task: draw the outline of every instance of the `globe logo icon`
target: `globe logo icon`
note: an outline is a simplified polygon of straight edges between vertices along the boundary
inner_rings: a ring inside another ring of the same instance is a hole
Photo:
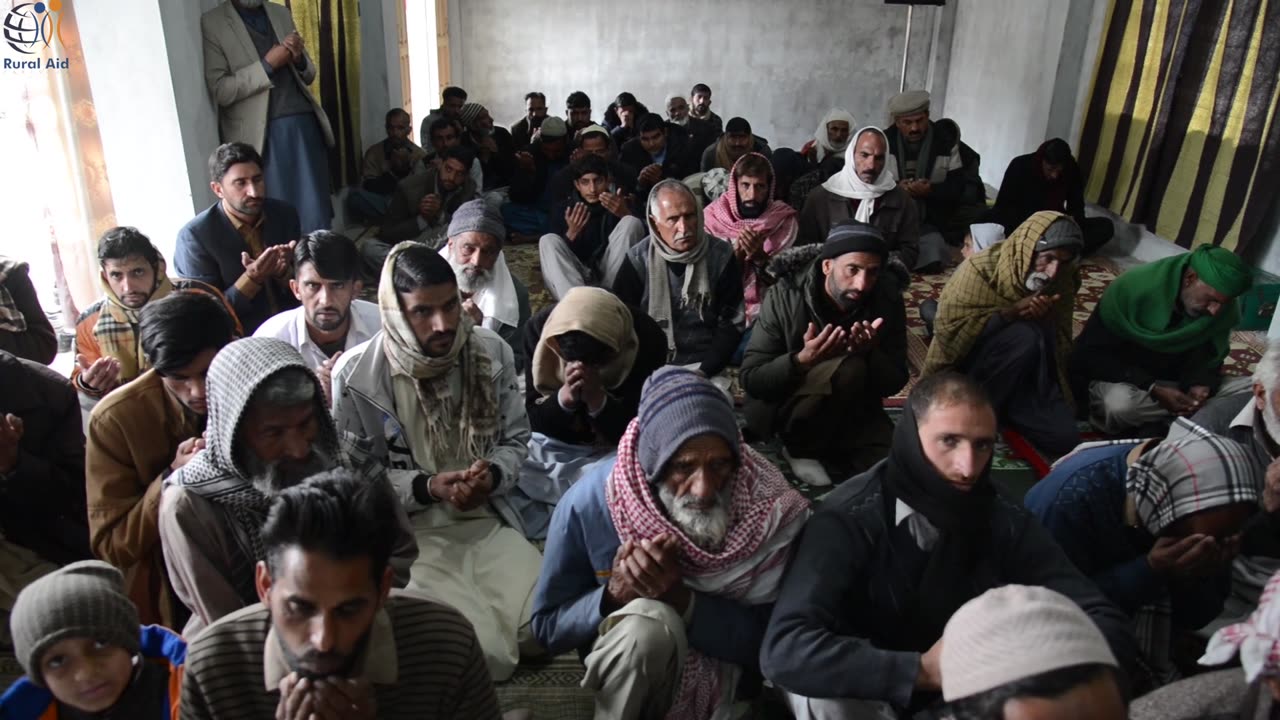
[[[62,0],[48,0],[48,2],[22,3],[16,6],[5,15],[3,26],[3,39],[16,51],[28,55],[36,53],[37,45],[42,43],[45,48],[51,47],[55,37],[60,40],[60,19],[54,16],[61,10]]]

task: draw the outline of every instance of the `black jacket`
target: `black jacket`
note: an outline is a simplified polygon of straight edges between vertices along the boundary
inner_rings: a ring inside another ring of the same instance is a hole
[[[672,131],[669,126],[667,134],[667,151],[662,167],[662,178],[682,179],[697,172],[698,168],[694,158],[690,155],[687,137],[682,130],[678,132]],[[632,168],[638,173],[655,162],[641,144],[638,136],[624,143],[621,149],[621,161]],[[647,198],[648,193],[652,186],[642,184],[637,181],[637,193],[642,201]]]
[[[80,407],[76,392],[65,377],[46,367],[0,351],[0,415],[13,414],[22,419],[24,427],[15,468],[0,477],[0,525],[7,540],[30,549],[49,561],[64,564],[92,557],[89,544],[85,484],[85,446]]]
[[[534,167],[532,172],[526,172],[517,164],[511,175],[509,195],[512,202],[524,204],[535,204],[543,200],[549,184],[554,176],[568,165],[567,155],[554,161],[548,159],[541,148],[541,137],[531,143],[527,149],[533,159]],[[552,197],[547,206],[549,210],[551,202],[559,198]]]
[[[526,363],[526,408],[532,430],[567,443],[590,445],[598,441],[614,445],[620,440],[631,420],[636,416],[643,384],[654,371],[667,363],[667,337],[657,323],[641,310],[629,305],[639,346],[631,372],[619,387],[608,391],[608,399],[600,414],[593,418],[584,411],[576,412],[562,409],[555,394],[544,398],[535,387],[532,365],[532,358],[553,305],[539,312],[525,325],[524,340]]]
[[[1064,212],[1080,223],[1085,219],[1085,210],[1083,194],[1084,182],[1078,163],[1073,161],[1064,164],[1062,177],[1059,182],[1064,203],[1056,206],[1051,200],[1051,186],[1044,177],[1040,167],[1041,161],[1037,152],[1015,157],[1010,163],[1005,173],[993,207],[988,217],[991,221],[1003,225],[1007,236],[1034,213],[1043,210]]]
[[[894,508],[881,488],[885,462],[843,484],[825,498],[803,532],[782,583],[761,651],[761,667],[765,677],[788,691],[806,696],[882,700],[903,709],[911,703],[921,655],[929,646],[910,646],[902,640],[914,626],[915,565],[922,567],[929,554],[919,549],[906,524],[894,525]],[[1130,666],[1137,652],[1128,619],[1073,566],[1046,530],[1026,510],[1001,498],[995,499],[984,557],[979,558],[968,589],[974,598],[991,588],[1013,583],[1046,587],[1072,598],[1097,624],[1123,668]]]

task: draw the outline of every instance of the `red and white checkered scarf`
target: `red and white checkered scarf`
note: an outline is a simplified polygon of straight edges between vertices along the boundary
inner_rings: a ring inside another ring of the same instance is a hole
[[[696,545],[666,514],[638,460],[639,420],[634,418],[619,444],[617,460],[606,484],[607,505],[621,542],[653,539],[665,533],[679,539],[680,567],[687,587],[752,605],[774,602],[792,543],[809,515],[809,503],[787,483],[777,468],[739,439],[742,462],[730,492],[729,528],[721,550],[712,553]],[[685,720],[712,717],[723,696],[725,678],[737,678],[738,672],[727,673],[721,662],[689,648],[674,703],[666,716],[670,720]]]

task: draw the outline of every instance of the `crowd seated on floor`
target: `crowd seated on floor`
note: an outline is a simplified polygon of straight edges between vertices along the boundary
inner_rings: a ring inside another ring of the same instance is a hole
[[[977,153],[921,90],[886,98],[884,128],[832,107],[802,148],[772,147],[745,116],[719,117],[706,83],[666,98],[664,118],[623,90],[598,118],[586,93],[571,93],[560,118],[536,90],[509,131],[461,87],[446,88],[414,140],[409,113],[388,109],[385,137],[364,152],[361,184],[344,195],[361,232],[334,228],[324,161],[333,132],[309,88],[316,68],[284,5],[227,2],[204,17],[206,74],[225,143],[207,150],[215,202],[181,229],[171,266],[141,228],[111,227],[96,241],[102,296],[76,320],[72,376],[50,371],[52,333],[22,261],[0,258],[0,640],[26,672],[0,698],[0,718],[530,718],[544,708],[501,706],[502,688],[525,662],[574,657],[597,718],[733,719],[768,704],[797,718],[1265,717],[1280,696],[1280,344],[1271,346],[1248,378],[1223,373],[1251,269],[1232,252],[1209,246],[1120,273],[1075,332],[1083,262],[1111,239],[1111,221],[1085,215],[1082,174],[1066,142],[1053,138],[1010,163],[998,196],[988,199]],[[1022,498],[995,481],[996,446],[1011,431],[1054,465]],[[950,272],[939,296],[922,302],[907,291],[914,277]],[[933,335],[922,363],[907,350],[915,310]],[[1244,668],[1197,674],[1194,661],[1220,666],[1239,654]],[[515,252],[539,261],[532,277],[511,262]]]

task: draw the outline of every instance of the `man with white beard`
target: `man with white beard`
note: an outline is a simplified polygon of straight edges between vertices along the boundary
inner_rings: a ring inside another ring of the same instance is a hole
[[[343,457],[334,425],[327,410],[321,384],[296,350],[278,339],[254,337],[233,342],[221,350],[210,365],[207,377],[207,424],[205,449],[166,479],[159,506],[159,534],[174,593],[193,614],[182,634],[189,638],[223,616],[257,602],[254,567],[265,556],[260,534],[271,501],[281,490],[341,464]],[[418,551],[403,510],[396,518],[400,527],[392,562],[399,588],[405,586]],[[387,482],[384,474],[366,473],[369,482]]]
[[[1243,531],[1239,555],[1233,564],[1231,593],[1215,626],[1242,621],[1258,606],[1263,589],[1271,575],[1280,570],[1280,340],[1272,340],[1253,372],[1251,392],[1214,397],[1191,420],[1211,431],[1244,445],[1259,477],[1265,478],[1261,494],[1263,512],[1256,515]]]
[[[448,228],[448,242],[440,251],[454,270],[463,300],[463,309],[475,324],[495,332],[510,346],[515,356],[517,370],[522,370],[525,362],[522,332],[531,314],[531,308],[528,289],[508,268],[502,249],[506,234],[501,214],[480,199],[463,203],[454,214]]]
[[[600,463],[565,494],[554,512],[533,605],[532,625],[537,640],[554,654],[576,649],[583,655],[587,673],[582,685],[595,691],[595,717],[622,720],[665,716],[694,719],[727,717],[734,700],[760,691],[759,653],[764,632],[792,543],[809,515],[808,504],[783,478],[777,469],[742,441],[729,400],[710,381],[687,369],[665,366],[645,381],[638,414],[619,443],[616,461]]]

